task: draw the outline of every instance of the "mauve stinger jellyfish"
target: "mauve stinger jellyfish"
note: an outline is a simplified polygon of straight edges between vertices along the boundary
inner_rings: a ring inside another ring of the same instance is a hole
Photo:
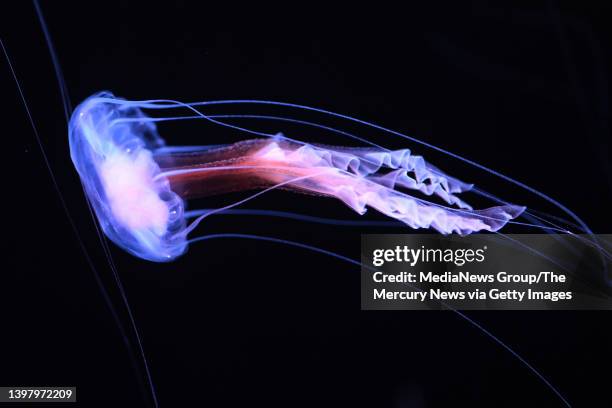
[[[338,199],[362,216],[369,207],[414,229],[429,228],[444,234],[456,233],[465,234],[481,231],[497,231],[524,211],[524,207],[508,204],[476,211],[459,197],[460,193],[469,190],[472,186],[447,175],[407,149],[391,151],[375,147],[347,147],[312,144],[279,135],[242,141],[225,145],[190,147],[169,147],[159,135],[154,120],[143,113],[145,109],[167,108],[168,104],[122,100],[105,91],[88,98],[73,113],[69,128],[71,156],[103,231],[113,242],[134,255],[152,261],[170,261],[184,253],[189,243],[188,235],[201,219],[188,223],[185,211],[186,200],[239,191],[276,188]],[[417,196],[437,196],[447,204],[441,205]],[[175,108],[184,104],[174,103]]]

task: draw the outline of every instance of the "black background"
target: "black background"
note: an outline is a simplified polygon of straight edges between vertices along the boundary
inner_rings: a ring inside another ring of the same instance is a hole
[[[609,233],[611,194],[609,113],[610,13],[602,7],[575,2],[530,2],[528,6],[455,2],[394,8],[376,3],[332,9],[331,4],[213,8],[204,2],[176,2],[156,5],[151,2],[42,2],[41,6],[74,104],[102,89],[130,99],[169,98],[185,101],[244,98],[271,99],[321,107],[375,122],[422,139],[501,171],[546,193],[578,213],[596,232]],[[515,357],[453,312],[360,312],[358,268],[326,256],[276,244],[243,240],[218,240],[192,245],[187,255],[170,264],[153,264],[134,258],[111,245],[111,253],[138,328],[160,406],[340,406],[419,407],[452,406],[562,406],[562,401]],[[151,395],[129,316],[98,239],[68,153],[66,124],[53,66],[34,7],[26,2],[3,9],[2,35],[63,200],[79,235],[77,239],[52,180],[7,65],[2,67],[5,155],[7,188],[3,192],[6,246],[2,271],[2,311],[0,381],[3,385],[77,385],[79,406],[152,406]],[[515,350],[554,384],[574,407],[609,405],[610,314],[601,312],[469,312],[471,316]],[[208,218],[197,233],[240,232],[272,236],[309,243],[358,259],[360,232],[401,232],[397,229],[334,227],[273,218],[220,216]],[[455,175],[505,199],[562,216],[553,206],[489,175],[397,137],[348,126],[352,130],[388,147],[408,147]],[[335,201],[277,191],[258,198],[247,206],[350,219],[358,216]],[[239,140],[248,137],[201,123],[164,125],[159,129],[170,144],[210,144]],[[309,141],[352,144],[348,141],[316,130],[262,123],[254,125]],[[215,198],[199,204],[212,207],[232,202],[243,194]],[[224,112],[259,113],[263,110],[242,106]],[[332,125],[349,125],[317,116],[317,120]],[[313,119],[297,111],[271,110]],[[79,241],[90,255],[89,264]]]

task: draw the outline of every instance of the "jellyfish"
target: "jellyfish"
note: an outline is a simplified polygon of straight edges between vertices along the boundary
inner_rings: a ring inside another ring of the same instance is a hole
[[[483,209],[473,209],[460,195],[474,186],[450,176],[407,149],[391,151],[380,147],[346,147],[310,143],[287,137],[281,133],[239,141],[231,144],[205,146],[168,146],[159,134],[154,118],[145,115],[144,110],[184,107],[194,110],[193,106],[172,101],[130,101],[115,97],[112,93],[102,92],[89,97],[74,110],[69,125],[69,140],[71,157],[102,229],[108,238],[120,247],[138,257],[155,262],[171,261],[185,252],[189,243],[189,235],[209,212],[205,212],[190,223],[186,206],[189,200],[233,192],[257,190],[263,192],[276,189],[337,199],[360,215],[364,215],[369,207],[414,229],[432,229],[443,234],[455,233],[464,235],[482,231],[496,232],[526,209],[522,206],[505,204]],[[441,203],[428,199],[436,197]]]
[[[550,230],[570,232],[552,223],[571,225],[566,220],[548,217],[544,219],[526,211],[525,207],[513,205],[444,173],[407,149],[391,151],[361,140],[370,147],[352,148],[308,143],[279,134],[257,134],[258,138],[221,146],[167,146],[157,131],[156,119],[145,115],[143,111],[179,107],[191,110],[196,116],[227,127],[194,108],[201,103],[186,104],[174,101],[126,101],[106,92],[93,95],[72,111],[65,83],[39,6],[36,0],[35,5],[53,61],[67,117],[72,112],[69,122],[69,140],[71,157],[99,224],[108,238],[129,253],[150,261],[168,262],[185,253],[189,244],[197,240],[187,238],[203,219],[214,211],[185,211],[187,203],[191,199],[229,192],[259,189],[259,194],[275,188],[340,200],[360,215],[371,208],[409,227],[434,229],[443,234],[455,233],[466,234],[482,231],[496,232],[521,215]],[[476,163],[429,145],[433,148],[495,175],[537,195],[561,209],[576,222],[575,228],[592,235],[590,229],[571,211],[549,197],[519,182]],[[508,346],[461,311],[451,310],[509,351],[532,371],[569,407],[563,395],[532,366]],[[260,239],[299,247],[333,256],[355,265],[362,265],[358,261],[311,246],[268,237],[226,234],[225,237]],[[502,205],[476,211],[459,196],[468,190],[491,199]],[[157,406],[157,398],[137,330],[130,313],[154,402]],[[411,139],[396,132],[375,126],[379,130]],[[226,210],[245,201],[245,199],[216,211]],[[444,204],[431,202],[430,198],[439,198]],[[116,273],[115,278],[122,293],[122,285]],[[221,237],[208,235],[199,240]],[[193,223],[186,222],[195,215]],[[122,294],[128,310],[127,298]]]

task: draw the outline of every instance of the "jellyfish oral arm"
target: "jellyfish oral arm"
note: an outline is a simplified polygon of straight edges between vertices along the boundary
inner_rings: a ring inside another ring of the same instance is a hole
[[[156,155],[155,159],[161,170],[160,176],[167,179],[173,191],[184,198],[193,198],[238,191],[266,188],[273,186],[298,192],[333,197],[340,200],[361,215],[370,207],[413,228],[433,228],[443,233],[455,233],[467,234],[477,231],[495,231],[522,212],[522,207],[504,206],[475,211],[454,194],[470,189],[470,185],[445,176],[438,169],[432,170],[419,156],[411,156],[406,151],[392,152],[383,152],[373,149],[356,149],[302,144],[279,138],[250,140],[223,147]],[[413,190],[417,193],[437,196],[456,208],[434,204],[395,189],[399,187]]]

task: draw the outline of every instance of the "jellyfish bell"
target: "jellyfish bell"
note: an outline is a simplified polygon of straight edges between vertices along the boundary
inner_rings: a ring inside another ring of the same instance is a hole
[[[116,98],[110,93],[104,92],[91,96],[75,109],[69,124],[69,140],[71,157],[102,229],[108,238],[127,251],[141,258],[157,262],[170,261],[185,252],[187,245],[185,235],[180,233],[185,227],[183,199],[171,190],[168,180],[159,176],[161,170],[153,157],[153,151],[165,145],[158,134],[154,123],[145,120],[145,116],[137,106]],[[126,118],[134,120],[117,121]]]

